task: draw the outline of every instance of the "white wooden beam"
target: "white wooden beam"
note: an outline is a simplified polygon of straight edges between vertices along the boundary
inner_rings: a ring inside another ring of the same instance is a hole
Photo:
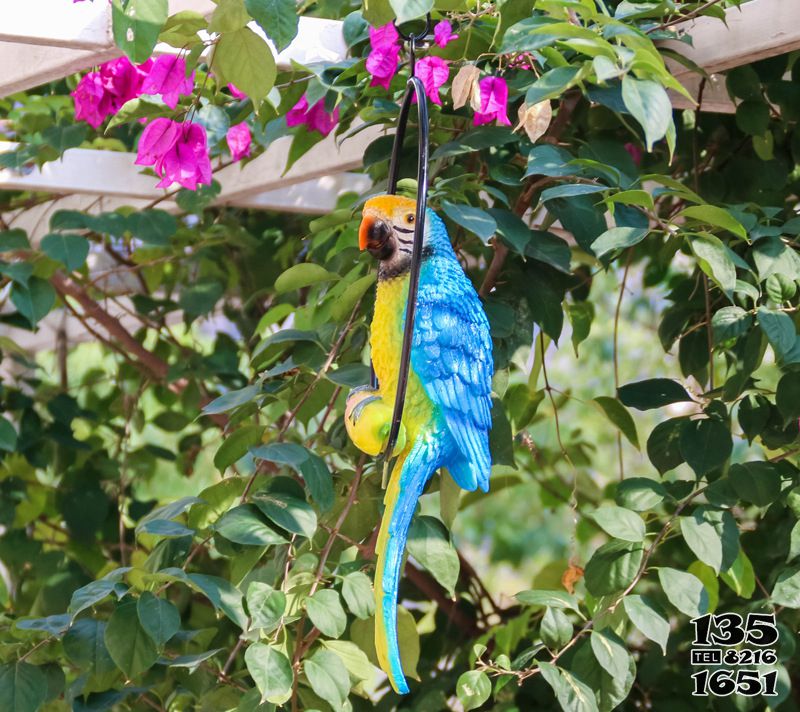
[[[332,204],[322,199],[337,188],[336,181],[320,184],[320,180],[362,167],[364,151],[370,143],[383,134],[382,127],[370,126],[339,143],[332,134],[314,146],[285,173],[293,136],[285,136],[273,142],[262,155],[245,165],[233,164],[216,172],[215,177],[222,187],[218,203],[233,205],[252,204],[256,197],[259,208],[292,209],[299,212],[324,212]],[[8,168],[0,170],[0,190],[16,190],[62,194],[70,193],[99,195],[150,201],[165,197],[166,191],[156,188],[156,177],[140,172],[140,167],[135,165],[136,154],[75,148],[67,150],[61,160],[47,163],[40,168],[19,171]],[[344,190],[360,190],[361,179],[345,178],[340,186]],[[15,149],[16,143],[0,141],[0,153]],[[308,184],[307,190],[287,193],[286,189],[296,184]]]
[[[367,148],[373,141],[384,134],[384,127],[370,126],[359,131],[339,144],[333,134],[315,145],[285,172],[284,168],[287,164],[292,140],[291,136],[282,137],[273,142],[263,154],[244,166],[232,165],[218,172],[216,176],[222,185],[219,202],[235,203],[263,192],[277,190],[298,183],[360,168]]]
[[[103,0],[73,4],[67,0],[28,0],[24,3],[0,1],[0,97],[41,85],[121,56],[113,41],[111,30],[111,5]],[[268,40],[280,70],[290,70],[294,62],[306,65],[324,61],[338,61],[348,55],[340,21],[309,17],[300,17],[297,38],[280,54]],[[211,0],[169,0],[170,14],[188,9],[208,16],[216,6]],[[156,47],[156,54],[175,53],[179,50],[162,43]],[[251,22],[251,28],[266,39],[260,27]]]
[[[680,35],[689,35],[692,39],[692,46],[680,41],[665,41],[658,44],[674,50],[711,73],[716,73],[773,56],[800,49],[800,2],[796,0],[752,0],[737,7],[730,7],[725,12],[725,22],[711,16],[701,16],[674,26]],[[682,65],[673,62],[671,69],[679,80],[693,72]]]

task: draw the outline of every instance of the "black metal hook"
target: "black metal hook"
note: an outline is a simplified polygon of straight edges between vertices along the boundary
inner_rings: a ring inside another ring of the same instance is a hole
[[[414,237],[409,275],[409,282],[404,329],[397,384],[391,427],[384,456],[388,460],[392,455],[397,440],[403,412],[410,369],[410,360],[421,263],[426,214],[428,186],[429,134],[427,99],[422,81],[417,77],[412,75],[408,81],[399,117],[390,161],[387,193],[396,194],[399,169],[399,154],[402,148],[413,96],[417,98],[418,136],[417,196]]]

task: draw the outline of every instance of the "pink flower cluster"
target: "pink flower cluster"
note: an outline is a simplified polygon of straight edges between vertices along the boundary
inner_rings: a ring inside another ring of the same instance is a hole
[[[250,130],[246,122],[243,122],[232,126],[228,130],[226,136],[226,141],[233,160],[238,161],[242,158],[250,155],[252,139]]]
[[[444,48],[450,42],[458,39],[459,35],[453,33],[451,23],[446,20],[441,20],[434,26],[434,42],[440,47]]]
[[[95,129],[110,115],[117,113],[126,102],[140,95],[143,83],[153,64],[152,59],[136,67],[126,57],[104,63],[97,71],[90,72],[83,76],[75,89],[71,94],[74,102],[76,119],[86,121]]]
[[[162,56],[137,66],[124,57],[101,65],[98,71],[90,72],[83,76],[75,90],[71,94],[74,102],[76,119],[85,121],[97,129],[107,117],[118,112],[126,102],[143,94],[152,95],[161,95],[165,103],[171,108],[175,108],[181,94],[192,94],[194,74],[187,78],[185,59],[177,57]]]
[[[338,107],[331,113],[327,112],[324,105],[324,99],[319,100],[310,108],[305,94],[286,114],[286,123],[289,128],[300,125],[305,125],[311,130],[317,131],[324,136],[328,136],[338,122],[339,118]]]
[[[189,122],[180,123],[166,118],[155,118],[143,131],[138,144],[136,165],[152,166],[161,180],[156,187],[169,188],[174,182],[189,190],[196,190],[199,184],[211,184],[212,173],[207,144],[206,130],[200,124]]]

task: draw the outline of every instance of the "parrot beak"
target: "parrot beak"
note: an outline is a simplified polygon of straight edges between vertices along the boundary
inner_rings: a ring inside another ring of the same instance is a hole
[[[380,260],[388,258],[391,254],[393,250],[390,241],[392,234],[392,228],[384,221],[371,215],[365,215],[362,220],[359,230],[359,246],[361,250],[367,249],[372,256]]]

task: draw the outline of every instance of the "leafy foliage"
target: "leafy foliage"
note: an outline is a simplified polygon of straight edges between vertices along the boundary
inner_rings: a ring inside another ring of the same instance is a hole
[[[432,12],[453,22],[460,39],[429,51],[451,62],[451,90],[431,112],[431,204],[443,216],[468,275],[481,290],[495,342],[492,492],[459,494],[448,476],[433,480],[411,530],[398,625],[404,668],[416,681],[406,702],[391,693],[378,672],[374,645],[373,554],[382,498],[380,465],[359,454],[344,434],[343,413],[347,389],[366,382],[373,265],[356,248],[361,196],[341,195],[336,210],[315,218],[217,206],[218,184],[175,194],[179,215],[159,207],[49,211],[45,235],[6,225],[0,232],[0,284],[4,301],[0,400],[0,701],[15,712],[119,709],[308,710],[461,708],[599,710],[698,706],[689,681],[689,618],[715,611],[778,613],[780,695],[765,702],[740,698],[718,709],[794,708],[800,567],[798,256],[799,66],[790,55],[730,70],[726,87],[739,102],[735,116],[672,110],[667,90],[685,93],[663,62],[673,51],[656,46],[683,12],[721,13],[717,5],[651,3],[509,2],[474,6],[455,0],[303,3],[306,13],[342,20],[350,58],[280,71],[254,22],[279,49],[297,33],[296,3],[279,0],[219,0],[210,19],[186,11],[167,17],[167,0],[113,0],[114,35],[122,51],[140,63],[160,40],[182,49],[197,83],[172,116],[190,112],[206,129],[213,159],[223,156],[227,128],[246,121],[254,136],[253,156],[285,136],[292,164],[318,140],[305,126],[289,127],[284,117],[303,95],[339,111],[338,140],[362,122],[393,125],[407,68],[384,91],[367,72],[368,26]],[[0,157],[4,169],[48,163],[75,146],[134,150],[142,119],[168,111],[154,99],[133,99],[99,134],[73,121],[70,78],[0,102],[3,125],[19,145]],[[476,77],[503,75],[519,127],[473,126]],[[27,354],[15,336],[60,322],[62,311],[81,323],[91,340]],[[383,136],[366,149],[363,165],[378,189],[385,183],[390,140]],[[34,210],[50,196],[3,192],[2,212]],[[410,176],[416,161],[413,129],[401,167]],[[232,99],[229,81],[249,97]]]

